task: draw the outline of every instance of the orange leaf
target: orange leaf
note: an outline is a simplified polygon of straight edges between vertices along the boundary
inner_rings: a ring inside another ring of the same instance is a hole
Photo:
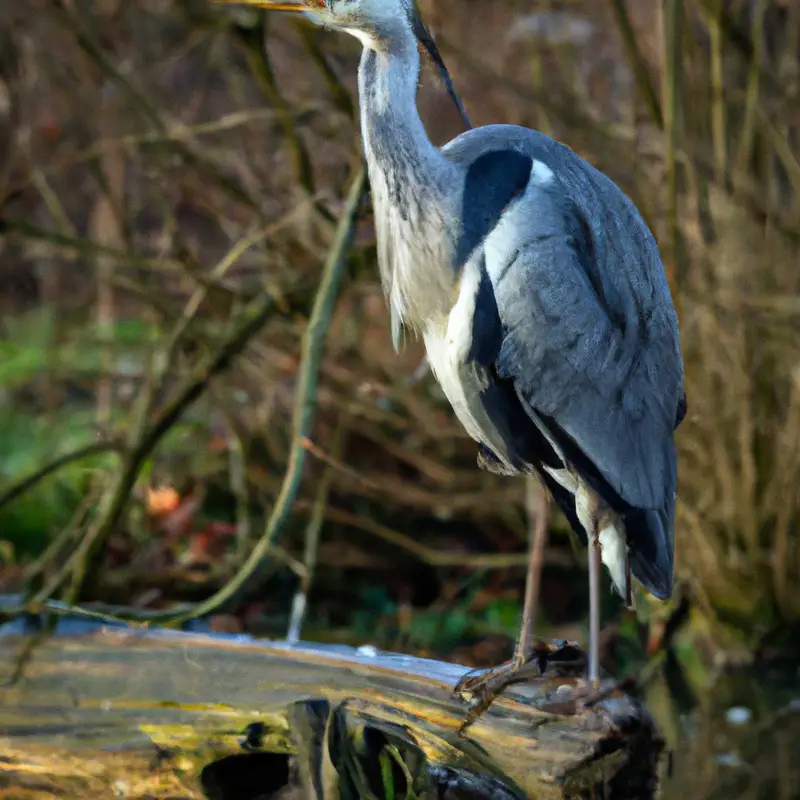
[[[147,494],[147,508],[150,514],[159,517],[169,514],[175,510],[180,503],[180,497],[177,491],[171,487],[160,487],[156,488],[149,488]]]

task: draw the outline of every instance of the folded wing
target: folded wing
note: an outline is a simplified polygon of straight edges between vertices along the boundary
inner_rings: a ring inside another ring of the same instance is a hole
[[[661,509],[675,492],[676,464],[673,433],[683,392],[681,367],[672,329],[671,304],[665,302],[657,281],[649,282],[645,273],[654,254],[644,253],[636,271],[609,282],[601,269],[624,271],[627,252],[618,264],[607,263],[608,247],[604,250],[605,263],[598,263],[589,225],[553,175],[540,170],[540,180],[535,174],[525,193],[508,208],[484,243],[486,269],[492,284],[503,334],[495,365],[499,377],[512,380],[521,400],[537,424],[543,426],[565,455],[613,507],[622,504],[642,509]]]

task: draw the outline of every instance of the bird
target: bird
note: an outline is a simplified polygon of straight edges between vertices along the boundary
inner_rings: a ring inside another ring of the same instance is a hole
[[[670,598],[674,583],[674,536],[678,468],[675,432],[688,411],[678,319],[657,241],[633,202],[614,181],[566,145],[537,130],[508,123],[470,128],[439,148],[428,137],[415,102],[421,66],[419,43],[425,46],[448,82],[450,77],[413,0],[250,0],[247,5],[303,13],[319,25],[357,37],[363,48],[358,74],[360,126],[374,213],[378,268],[396,350],[403,335],[421,336],[431,370],[466,433],[476,442],[478,466],[499,475],[536,475],[588,550],[589,626],[586,685],[599,686],[599,564],[606,566],[613,588],[631,605],[633,581],[658,599]],[[534,660],[532,624],[535,570],[529,568],[519,637],[511,660],[456,686],[491,699]]]

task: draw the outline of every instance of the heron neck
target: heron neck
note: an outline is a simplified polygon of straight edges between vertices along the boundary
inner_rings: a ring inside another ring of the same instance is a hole
[[[420,70],[420,60],[415,38],[409,29],[405,35],[394,38],[378,50],[365,45],[359,72],[359,91],[362,134],[372,181],[376,169],[381,171],[386,179],[393,183],[394,177],[415,192],[445,187],[445,182],[456,169],[429,140],[418,111],[416,101],[417,87]]]
[[[449,311],[448,303],[453,295],[454,270],[443,267],[451,262],[453,211],[458,184],[457,168],[430,141],[417,111],[416,95],[420,64],[414,35],[408,30],[406,35],[384,40],[377,49],[366,43],[359,72],[359,91],[363,139],[370,181],[376,233],[378,264],[382,285],[391,313],[393,341],[397,349],[401,327],[422,331],[431,320],[440,319]]]

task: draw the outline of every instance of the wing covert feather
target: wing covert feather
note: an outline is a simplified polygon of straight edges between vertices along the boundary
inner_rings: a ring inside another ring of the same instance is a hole
[[[657,251],[647,251],[647,237],[629,229],[631,222],[644,225],[643,221],[616,218],[608,207],[597,210],[605,215],[611,241],[593,242],[588,221],[556,180],[531,184],[524,195],[509,208],[484,244],[487,268],[493,285],[504,334],[495,366],[500,377],[512,379],[522,400],[536,414],[558,426],[626,503],[639,508],[660,509],[675,489],[675,451],[672,435],[682,391],[682,367],[671,300],[664,294],[663,271]]]

